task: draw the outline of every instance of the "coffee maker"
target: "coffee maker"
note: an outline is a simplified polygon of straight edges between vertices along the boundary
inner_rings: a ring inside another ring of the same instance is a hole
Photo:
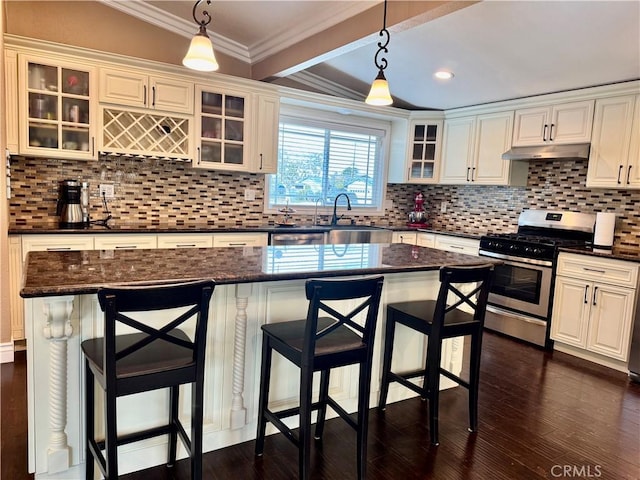
[[[65,180],[60,182],[59,195],[57,206],[57,214],[59,218],[59,224],[60,228],[85,228],[89,226],[88,202],[89,184],[86,182],[81,182],[73,180]]]

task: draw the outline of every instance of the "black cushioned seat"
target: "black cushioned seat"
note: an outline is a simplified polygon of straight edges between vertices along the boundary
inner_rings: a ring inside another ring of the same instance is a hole
[[[94,460],[106,479],[118,479],[118,446],[160,435],[169,435],[168,465],[172,466],[176,459],[177,437],[180,437],[190,455],[192,479],[202,479],[202,442],[204,363],[209,304],[215,285],[212,280],[169,285],[103,288],[98,293],[99,302],[104,313],[105,329],[104,337],[86,340],[81,345],[85,360],[86,384],[86,479],[94,480]],[[118,436],[116,402],[117,397],[170,387],[169,420],[166,425]],[[187,435],[178,417],[179,385],[192,383],[192,401],[191,436]],[[105,392],[105,441],[95,439],[95,380]],[[136,319],[136,312],[157,312],[173,310],[170,320],[158,320],[163,325]],[[117,324],[123,324],[136,332],[117,335]],[[192,339],[182,330],[188,323],[192,323]]]
[[[356,430],[358,479],[365,479],[368,416],[374,334],[383,282],[382,276],[355,280],[307,280],[305,287],[306,297],[309,301],[306,319],[262,325],[263,338],[257,437],[255,451],[257,455],[262,455],[264,446],[266,425],[269,421],[299,448],[299,477],[306,480],[310,477],[311,414],[314,409],[318,411],[315,438],[321,440],[328,405]],[[274,413],[268,407],[268,400],[272,354],[274,350],[279,353],[300,368],[300,406]],[[358,408],[355,420],[329,396],[330,369],[351,364],[359,364],[359,379]],[[317,371],[321,372],[318,403],[311,402],[313,374]],[[357,306],[345,314],[339,312],[340,306],[332,302],[355,299]],[[299,432],[294,432],[280,419],[299,414]],[[361,313],[364,317],[362,324],[356,320]],[[318,317],[320,310],[331,316]]]
[[[442,267],[440,271],[440,280],[441,284],[437,300],[426,300],[394,303],[387,305],[387,315],[385,333],[385,342],[379,408],[385,410],[389,386],[390,382],[397,382],[419,394],[429,402],[430,441],[435,445],[439,444],[438,431],[439,382],[441,374],[469,390],[469,415],[470,431],[477,431],[477,408],[482,335],[488,295],[493,272],[493,264],[467,267]],[[408,372],[399,373],[391,371],[391,364],[396,324],[402,324],[429,337],[424,368]],[[442,340],[467,335],[471,337],[469,382],[441,367]],[[409,381],[418,377],[424,377],[422,386]],[[462,293],[464,284],[472,284],[470,293]],[[472,313],[459,309],[459,305],[466,305],[472,309]]]

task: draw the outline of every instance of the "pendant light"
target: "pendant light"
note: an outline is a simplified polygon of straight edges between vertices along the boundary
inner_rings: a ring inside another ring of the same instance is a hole
[[[372,84],[370,92],[365,101],[365,103],[372,105],[381,106],[391,105],[393,101],[390,94],[388,82],[384,74],[384,70],[388,64],[386,57],[378,57],[383,53],[388,53],[387,47],[390,40],[390,34],[386,27],[387,0],[384,0],[384,8],[383,27],[378,35],[384,39],[378,42],[378,49],[374,58],[374,62],[379,71]]]
[[[198,5],[204,0],[197,0],[194,5],[192,14],[194,20],[199,27],[199,30],[193,38],[188,51],[183,60],[183,65],[191,69],[201,71],[214,71],[218,70],[219,66],[214,54],[212,43],[206,31],[206,26],[210,23],[212,19],[207,10],[203,10],[202,14],[203,19],[199,21],[196,17],[196,12]],[[211,5],[211,0],[206,0],[206,5]]]

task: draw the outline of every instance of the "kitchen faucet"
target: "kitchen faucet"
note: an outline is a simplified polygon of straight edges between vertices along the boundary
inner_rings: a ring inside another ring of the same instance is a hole
[[[347,210],[352,210],[350,200],[347,194],[345,193],[340,193],[335,197],[334,202],[333,213],[331,223],[331,225],[337,225],[338,220],[343,216],[342,214],[339,218],[336,211],[338,199],[342,196],[344,196],[347,200]]]

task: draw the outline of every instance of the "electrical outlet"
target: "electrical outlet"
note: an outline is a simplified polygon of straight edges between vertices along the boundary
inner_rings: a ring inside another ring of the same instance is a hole
[[[442,213],[446,213],[447,209],[447,203],[446,201],[442,201],[440,207],[440,212]]]
[[[244,192],[244,199],[247,201],[254,201],[256,197],[256,191],[252,189],[245,189]]]
[[[100,198],[102,198],[111,199],[115,197],[114,189],[114,185],[112,184],[100,184],[99,187],[99,192]]]

